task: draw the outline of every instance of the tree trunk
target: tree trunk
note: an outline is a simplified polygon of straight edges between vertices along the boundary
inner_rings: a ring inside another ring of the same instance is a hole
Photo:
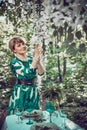
[[[64,56],[63,61],[63,76],[65,76],[66,72],[66,58]]]
[[[59,82],[62,82],[62,78],[60,66],[60,59],[58,55],[58,66],[59,78]]]

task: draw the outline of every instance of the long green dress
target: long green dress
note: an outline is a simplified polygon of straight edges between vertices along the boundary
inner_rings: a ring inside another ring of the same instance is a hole
[[[39,109],[40,106],[39,101],[39,96],[38,89],[35,83],[31,86],[30,85],[28,86],[29,85],[18,84],[17,81],[13,87],[13,89],[10,99],[8,111],[8,114],[13,114],[16,108],[19,107],[24,109],[25,110],[29,108],[38,109]],[[15,75],[17,79],[22,80],[27,80],[36,79],[37,75],[36,77],[36,70],[38,69],[34,68],[36,69],[31,68],[32,59],[33,58],[29,56],[27,60],[25,61],[23,61],[16,57],[12,59],[10,65],[11,69]]]

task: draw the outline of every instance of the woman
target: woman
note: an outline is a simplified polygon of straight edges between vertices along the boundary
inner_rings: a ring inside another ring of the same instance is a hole
[[[10,101],[9,105],[8,114],[13,114],[17,108],[23,108],[21,109],[25,110],[29,108],[35,109],[39,109],[39,98],[38,89],[36,85],[36,84],[35,80],[36,82],[37,72],[40,76],[41,75],[44,73],[44,70],[40,62],[40,58],[41,50],[39,46],[40,45],[36,45],[33,57],[28,56],[27,58],[26,53],[26,46],[24,41],[19,37],[13,37],[9,42],[9,46],[10,50],[14,53],[15,57],[11,60],[10,66],[12,71],[15,75],[17,79],[17,80],[13,88],[12,95],[11,93]]]

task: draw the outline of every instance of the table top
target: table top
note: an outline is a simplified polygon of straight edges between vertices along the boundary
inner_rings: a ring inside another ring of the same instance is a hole
[[[39,125],[39,122],[37,122],[33,121],[33,124],[30,125],[26,124],[29,120],[28,118],[24,118],[22,122],[20,121],[19,125],[17,122],[18,120],[18,116],[16,115],[10,115],[6,117],[6,119],[2,128],[2,130],[30,130],[31,125],[34,125],[38,123]],[[74,130],[76,126],[77,128],[77,130],[82,130],[84,129],[79,129],[80,127],[73,122],[69,120],[66,116],[64,117],[59,115],[58,111],[55,111],[52,115],[52,123],[55,123],[60,129],[61,130]],[[47,111],[43,111],[43,116],[44,114],[45,120],[44,119],[43,123],[50,122],[50,116],[48,112]]]
[[[8,116],[7,116],[3,126],[2,130],[30,130],[31,125],[38,123],[39,125],[39,122],[37,122],[33,121],[33,124],[30,125],[26,124],[29,120],[28,118],[24,118],[22,122],[20,121],[19,125],[17,122],[18,120],[18,116],[16,115],[10,115]],[[44,114],[45,120],[44,119],[43,123],[50,122],[50,116],[48,112],[47,111],[43,111],[43,116]],[[56,125],[58,123],[56,119],[59,117],[54,116],[54,119],[52,115],[52,122],[55,122]],[[54,115],[55,115],[55,114],[54,113]],[[40,123],[41,123],[41,122],[40,121]]]

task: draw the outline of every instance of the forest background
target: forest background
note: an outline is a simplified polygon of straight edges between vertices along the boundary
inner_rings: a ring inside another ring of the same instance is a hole
[[[9,65],[11,59],[12,59],[13,55],[8,48],[8,42],[12,37],[17,36],[21,36],[26,42],[28,49],[28,55],[32,55],[34,46],[34,44],[39,43],[42,48],[43,48],[43,52],[41,58],[43,62],[44,67],[45,71],[45,75],[42,78],[38,77],[38,87],[41,93],[41,99],[45,104],[45,100],[49,98],[54,100],[55,104],[60,106],[61,110],[66,113],[69,119],[70,119],[82,127],[87,129],[87,108],[86,110],[87,102],[87,2],[84,0],[83,1],[79,0],[23,0],[0,0],[0,118],[4,120],[5,113],[3,117],[3,112],[7,110],[9,99],[13,86],[15,82],[15,78],[10,70]],[[0,125],[2,125],[2,121]],[[44,104],[41,105],[44,106]]]

